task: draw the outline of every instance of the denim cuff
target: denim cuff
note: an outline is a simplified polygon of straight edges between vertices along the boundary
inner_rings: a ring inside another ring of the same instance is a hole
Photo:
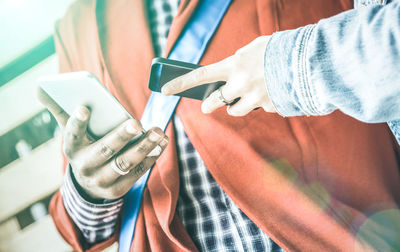
[[[316,25],[309,25],[298,29],[274,33],[271,38],[265,52],[265,80],[269,96],[278,113],[283,116],[320,115],[325,115],[333,111],[332,106],[328,106],[322,94],[317,94],[317,90],[314,83],[310,81],[309,57],[307,49]]]
[[[293,81],[293,74],[290,67],[292,61],[291,54],[287,51],[292,49],[297,34],[292,31],[286,31],[275,33],[271,36],[266,48],[264,58],[264,77],[267,91],[273,105],[280,116],[287,116],[304,115],[296,104],[295,99],[291,85]]]
[[[297,116],[311,114],[316,114],[306,106],[311,102],[305,101],[308,97],[304,94],[305,86],[304,88],[305,82],[299,80],[303,80],[304,68],[301,68],[301,61],[299,61],[301,55],[298,51],[304,49],[304,38],[310,33],[312,26],[308,27],[280,32],[273,34],[266,48],[264,60],[265,80],[268,93],[273,104],[277,112],[283,116]]]
[[[377,5],[384,5],[391,1],[385,0],[355,0],[354,3],[354,7],[357,8],[366,6]]]
[[[400,145],[400,120],[393,120],[395,121],[390,121],[388,122],[388,126],[389,126],[399,145]]]

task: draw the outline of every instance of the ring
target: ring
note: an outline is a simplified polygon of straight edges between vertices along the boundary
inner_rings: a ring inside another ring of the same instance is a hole
[[[125,175],[129,173],[129,170],[123,171],[125,170],[122,170],[120,166],[122,165],[125,166],[125,163],[121,161],[117,161],[117,158],[114,158],[111,162],[111,168],[117,173],[121,175]]]
[[[224,86],[222,86],[218,88],[217,96],[219,100],[225,104],[225,105],[229,105],[233,102],[231,101],[227,101],[224,97],[222,93],[222,87]]]

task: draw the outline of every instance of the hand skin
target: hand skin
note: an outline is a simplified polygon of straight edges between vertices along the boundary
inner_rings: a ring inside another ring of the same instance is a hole
[[[172,95],[203,84],[219,81],[226,81],[227,83],[221,89],[222,94],[226,101],[232,101],[239,97],[241,99],[236,103],[227,107],[228,114],[232,116],[243,116],[255,109],[261,107],[267,112],[276,112],[276,111],[269,97],[264,79],[264,55],[270,36],[263,36],[257,38],[249,44],[238,50],[234,55],[224,59],[222,61],[199,68],[177,78],[169,82],[163,86],[162,91],[163,95]],[[212,93],[208,98],[203,101],[201,108],[203,113],[210,113],[226,104],[219,99],[218,90]]]
[[[64,142],[63,147],[64,154],[68,159],[75,177],[77,181],[82,188],[90,197],[97,199],[116,199],[122,197],[132,186],[156,161],[168,144],[168,138],[160,128],[152,128],[136,143],[126,148],[124,148],[131,139],[139,134],[142,134],[142,127],[139,121],[132,119],[126,121],[102,138],[96,141],[92,140],[87,132],[87,127],[90,116],[89,110],[83,106],[78,107],[71,117],[64,111],[43,91],[39,89],[38,94],[38,98],[49,110],[53,114],[63,131]],[[130,172],[123,176],[114,171],[111,166],[114,159],[121,169]]]

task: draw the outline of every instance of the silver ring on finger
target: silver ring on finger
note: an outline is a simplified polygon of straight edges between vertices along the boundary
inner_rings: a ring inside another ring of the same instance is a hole
[[[220,87],[219,87],[217,91],[217,95],[218,99],[226,105],[230,105],[233,101],[229,101],[225,99],[222,93],[222,88],[224,86],[222,86]]]
[[[116,156],[111,162],[111,168],[117,173],[123,176],[129,173],[129,167],[120,157],[119,160]],[[122,166],[124,167],[121,167]]]

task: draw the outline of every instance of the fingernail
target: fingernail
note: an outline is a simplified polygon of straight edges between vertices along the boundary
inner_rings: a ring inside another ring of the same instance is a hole
[[[85,112],[84,108],[81,107],[77,109],[74,114],[77,119],[81,121],[86,121],[88,116],[87,115],[86,110]]]
[[[161,147],[157,145],[147,156],[148,157],[155,157],[161,155],[162,149]]]
[[[153,142],[156,142],[161,139],[162,136],[161,136],[157,133],[155,131],[151,131],[149,135],[149,140]]]
[[[125,130],[126,128],[127,133],[132,134],[136,134],[140,133],[140,129],[139,131],[134,125],[133,126],[134,122],[131,122],[127,124]]]

